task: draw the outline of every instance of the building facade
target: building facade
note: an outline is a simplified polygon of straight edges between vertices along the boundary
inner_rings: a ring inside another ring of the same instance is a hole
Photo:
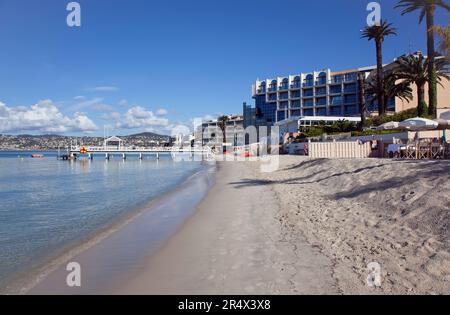
[[[334,72],[329,69],[320,71],[287,76],[264,80],[257,80],[252,88],[256,111],[256,117],[265,122],[273,124],[288,119],[309,116],[321,116],[352,117],[360,115],[359,92],[359,84],[358,77],[361,72],[366,78],[375,67],[362,68],[338,72]],[[376,111],[378,106],[375,102],[367,102],[368,111]],[[395,111],[395,106],[394,102],[389,102],[388,110]]]
[[[223,134],[220,125],[219,121],[216,119],[204,122],[195,132],[195,141],[198,145],[216,147],[220,147],[224,145],[239,146],[244,144],[244,120],[243,116],[239,115],[229,115],[226,124],[226,143],[224,143]]]

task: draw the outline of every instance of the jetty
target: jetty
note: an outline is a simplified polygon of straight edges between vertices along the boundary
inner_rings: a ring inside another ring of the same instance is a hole
[[[141,161],[146,156],[153,156],[159,159],[161,155],[170,155],[172,156],[184,154],[197,155],[201,155],[209,159],[214,159],[215,153],[208,147],[153,147],[149,148],[137,147],[129,147],[125,146],[123,140],[117,137],[112,137],[105,140],[102,146],[71,145],[66,154],[60,156],[60,159],[65,160],[75,160],[82,156],[84,156],[91,160],[95,157],[102,157],[107,160],[114,156],[120,156],[124,161],[130,156],[138,157]]]

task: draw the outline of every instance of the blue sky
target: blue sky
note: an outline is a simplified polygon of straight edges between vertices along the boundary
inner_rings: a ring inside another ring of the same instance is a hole
[[[275,1],[257,0],[169,0],[161,1],[139,0],[79,0],[82,11],[82,28],[69,28],[66,23],[66,0],[0,0],[0,123],[0,133],[44,133],[48,132],[78,134],[86,130],[103,136],[103,125],[111,127],[110,133],[127,134],[139,131],[151,130],[163,133],[175,125],[188,124],[192,118],[211,115],[241,113],[244,100],[252,104],[251,86],[255,79],[272,77],[327,68],[340,70],[375,64],[374,44],[360,38],[360,31],[365,25],[368,1],[356,0],[337,0],[314,1],[282,0]],[[396,0],[381,1],[383,18],[393,22],[398,29],[399,36],[387,39],[384,48],[384,57],[387,62],[411,49],[425,51],[425,25],[418,25],[418,14],[400,16],[400,10],[393,10]],[[448,24],[449,16],[439,11],[436,20],[437,24]]]

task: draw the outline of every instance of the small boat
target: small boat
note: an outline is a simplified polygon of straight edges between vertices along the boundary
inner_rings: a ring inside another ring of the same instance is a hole
[[[44,155],[40,154],[33,154],[32,153],[31,158],[39,159],[44,158]]]

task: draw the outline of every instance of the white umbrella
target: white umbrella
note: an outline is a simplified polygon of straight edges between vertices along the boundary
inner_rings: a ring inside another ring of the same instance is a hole
[[[399,123],[400,122],[396,122],[392,121],[390,122],[388,122],[377,127],[378,132],[379,131],[388,130],[395,130],[400,128]]]
[[[433,120],[437,123],[438,123],[438,129],[442,130],[449,129],[450,129],[450,120],[439,118],[441,119],[437,119]]]
[[[416,117],[418,118],[414,118],[406,120],[400,123],[399,126],[408,130],[414,131],[431,130],[436,130],[439,124],[436,122],[432,120]]]
[[[450,120],[450,110],[448,111],[447,111],[441,114],[440,117],[441,119]]]

